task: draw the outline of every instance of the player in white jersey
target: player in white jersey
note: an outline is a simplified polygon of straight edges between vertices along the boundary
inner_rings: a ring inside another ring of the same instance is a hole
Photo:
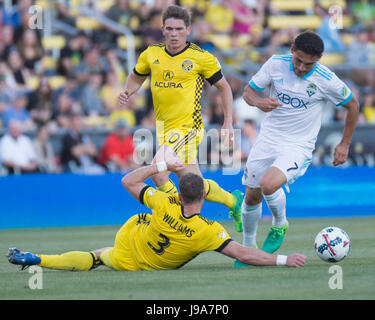
[[[273,55],[252,78],[245,88],[243,98],[251,106],[255,106],[267,113],[262,123],[259,135],[255,144],[251,150],[248,158],[242,181],[246,188],[246,195],[242,206],[243,246],[256,246],[256,233],[262,210],[262,199],[264,198],[273,215],[272,226],[262,248],[265,252],[274,252],[281,246],[288,224],[285,213],[286,201],[283,185],[289,190],[288,186],[305,173],[311,162],[312,154],[321,124],[322,110],[328,102],[347,108],[347,114],[342,139],[335,149],[333,164],[335,166],[342,164],[346,161],[352,136],[357,120],[359,106],[350,89],[329,69],[318,62],[322,55],[324,48],[323,40],[315,33],[308,31],[298,35],[291,46],[291,54],[285,55]],[[269,97],[260,97],[260,92],[265,90],[270,85]],[[236,260],[235,266],[242,266]]]

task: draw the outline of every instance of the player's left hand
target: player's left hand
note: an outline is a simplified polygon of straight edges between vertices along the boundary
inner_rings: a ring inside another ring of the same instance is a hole
[[[333,165],[336,166],[340,165],[346,162],[349,150],[349,144],[341,143],[337,145],[334,152],[334,156]]]
[[[224,139],[223,141],[225,146],[232,147],[234,143],[234,132],[232,124],[224,122],[223,126],[221,128],[221,135]]]

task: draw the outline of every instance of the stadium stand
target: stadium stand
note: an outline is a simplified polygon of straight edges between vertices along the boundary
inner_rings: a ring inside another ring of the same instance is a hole
[[[9,129],[3,118],[5,111],[15,109],[14,100],[21,95],[25,97],[26,102],[20,113],[32,123],[24,133],[34,140],[40,126],[45,126],[53,146],[56,165],[50,167],[58,167],[60,160],[61,140],[70,126],[69,114],[80,113],[84,114],[85,132],[89,134],[99,151],[107,135],[111,133],[118,120],[125,120],[133,133],[139,128],[149,128],[154,131],[152,103],[147,83],[133,100],[128,110],[119,110],[114,99],[120,91],[133,67],[137,57],[149,44],[162,41],[160,32],[161,12],[167,3],[176,3],[190,8],[193,14],[193,31],[189,39],[219,57],[225,74],[233,89],[236,125],[239,129],[245,120],[250,119],[258,125],[262,116],[245,108],[241,100],[242,89],[252,75],[266,59],[275,53],[287,53],[294,36],[301,31],[308,29],[316,30],[325,41],[326,51],[321,62],[340,75],[353,89],[361,106],[359,131],[363,123],[366,133],[375,122],[375,5],[373,1],[317,0],[249,0],[245,1],[227,0],[217,1],[193,0],[170,1],[160,0],[151,1],[117,0],[62,0],[58,1],[36,0],[3,0],[0,17],[0,136],[4,136]],[[328,107],[323,120],[323,127],[335,130],[343,123],[342,110]],[[206,123],[214,125],[211,118],[214,107],[211,89],[207,86],[206,94],[202,98]],[[375,154],[375,143],[365,140],[364,162],[370,164]],[[96,104],[99,112],[90,112],[84,105],[84,94],[88,89]],[[40,91],[40,81],[46,77],[51,91],[45,94]],[[323,156],[317,155],[316,165],[324,163]],[[6,168],[1,167],[0,174],[7,174]],[[154,150],[155,142],[147,147]],[[32,97],[34,104],[28,103]],[[91,79],[98,78],[97,83]]]

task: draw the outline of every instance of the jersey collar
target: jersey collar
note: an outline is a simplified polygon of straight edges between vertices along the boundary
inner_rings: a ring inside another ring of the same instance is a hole
[[[180,51],[174,54],[170,53],[167,49],[165,45],[165,52],[172,57],[176,56],[182,53],[188,49],[190,45],[190,42],[186,42],[187,45]]]
[[[309,78],[313,73],[315,70],[317,66],[317,62],[316,62],[313,68],[305,75],[303,77],[305,80]],[[291,60],[290,62],[290,71],[294,72],[294,68]]]
[[[196,213],[188,217],[184,215],[184,208],[181,204],[181,212],[182,216],[186,219],[189,219],[195,216],[200,215],[200,211],[199,213]]]

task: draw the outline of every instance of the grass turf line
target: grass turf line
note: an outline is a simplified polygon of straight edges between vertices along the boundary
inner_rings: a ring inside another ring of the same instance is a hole
[[[119,226],[59,228],[25,229],[0,230],[0,282],[2,286],[0,293],[0,299],[175,299],[211,299],[215,300],[230,299],[375,299],[375,285],[374,281],[375,267],[375,218],[289,219],[290,226],[283,244],[278,253],[283,254],[302,253],[307,256],[306,266],[298,269],[282,267],[266,267],[232,268],[233,260],[215,252],[203,253],[179,270],[130,272],[116,272],[104,267],[88,272],[74,272],[43,269],[43,290],[31,290],[28,286],[28,280],[32,275],[26,271],[20,272],[16,266],[9,264],[5,257],[8,247],[16,246],[22,250],[38,253],[55,254],[73,250],[86,251],[112,245]],[[348,257],[339,263],[343,271],[343,289],[331,290],[328,285],[330,277],[329,268],[333,265],[320,260],[316,255],[313,247],[316,234],[323,228],[332,225],[337,226],[345,230],[351,238],[351,250]],[[262,220],[258,230],[258,245],[261,246],[270,226],[270,221]],[[236,232],[231,222],[222,223],[235,241],[242,242],[242,235]]]

